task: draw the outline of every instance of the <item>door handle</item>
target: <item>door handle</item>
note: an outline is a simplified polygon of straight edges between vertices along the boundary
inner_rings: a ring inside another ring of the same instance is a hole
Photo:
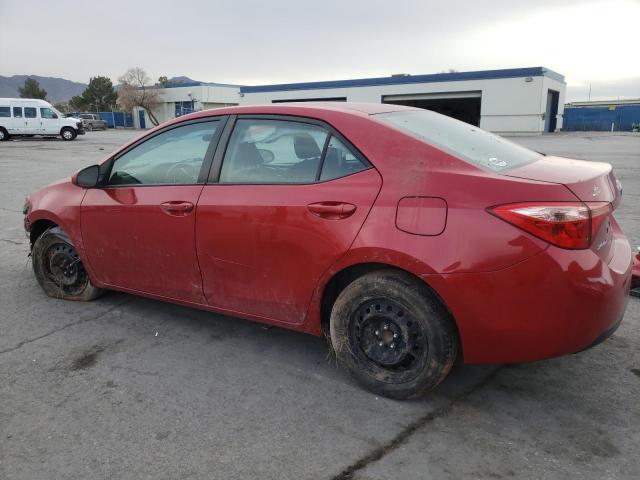
[[[182,201],[169,201],[161,204],[160,207],[164,212],[170,215],[183,216],[188,214],[194,209],[194,204],[190,202]]]
[[[353,204],[341,202],[319,202],[310,204],[307,207],[309,211],[320,218],[331,219],[341,219],[349,217],[355,212],[357,207]]]

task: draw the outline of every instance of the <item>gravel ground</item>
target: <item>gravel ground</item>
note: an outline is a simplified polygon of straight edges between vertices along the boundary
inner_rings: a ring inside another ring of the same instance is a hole
[[[533,478],[640,478],[640,300],[631,298],[625,320],[618,332],[604,344],[578,355],[510,367],[461,366],[427,399],[409,402],[397,402],[377,397],[355,387],[330,358],[323,339],[114,292],[88,305],[45,298],[32,275],[20,209],[26,194],[97,160],[139,132],[91,132],[73,142],[36,139],[2,142],[0,151],[0,478],[37,480],[103,478],[134,479],[219,478],[304,479]],[[540,151],[613,163],[625,189],[624,201],[616,215],[634,246],[640,243],[640,136],[591,134],[561,134],[513,139]]]

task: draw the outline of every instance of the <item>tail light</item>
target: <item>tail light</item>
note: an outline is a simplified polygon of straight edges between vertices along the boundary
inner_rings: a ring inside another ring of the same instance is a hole
[[[588,249],[600,227],[612,211],[612,204],[605,202],[525,202],[497,206],[489,208],[488,212],[551,244],[568,249]]]

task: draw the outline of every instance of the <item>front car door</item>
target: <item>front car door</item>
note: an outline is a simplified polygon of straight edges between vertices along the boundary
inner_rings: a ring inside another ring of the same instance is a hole
[[[283,323],[298,324],[303,322],[313,292],[322,273],[348,250],[368,213],[381,187],[381,176],[342,136],[325,125],[305,119],[241,117],[236,120],[225,149],[221,146],[216,154],[211,180],[204,188],[197,207],[196,241],[206,300],[215,308]],[[229,135],[232,119],[223,138]]]
[[[55,134],[57,135],[60,131],[58,115],[50,108],[46,107],[40,107],[40,114],[41,130],[43,134]]]
[[[82,202],[81,219],[83,241],[89,262],[98,280],[116,289],[145,293],[165,298],[200,304],[204,303],[201,277],[195,250],[195,208],[209,170],[214,149],[226,119],[212,118],[170,126],[142,140],[117,156],[105,169],[106,183],[102,188],[89,189]]]

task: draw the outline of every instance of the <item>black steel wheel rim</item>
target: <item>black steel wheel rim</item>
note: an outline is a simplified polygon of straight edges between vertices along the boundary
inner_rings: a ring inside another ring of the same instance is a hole
[[[64,294],[73,295],[81,293],[86,287],[88,280],[87,274],[74,248],[70,245],[66,243],[60,242],[50,246],[45,253],[44,258],[44,264],[45,274],[48,280],[52,282],[60,288]]]
[[[392,383],[403,381],[408,381],[418,375],[425,365],[428,351],[428,341],[425,333],[416,319],[414,312],[393,300],[384,298],[373,298],[364,302],[354,311],[350,323],[350,337],[352,345],[352,352],[379,378]]]

